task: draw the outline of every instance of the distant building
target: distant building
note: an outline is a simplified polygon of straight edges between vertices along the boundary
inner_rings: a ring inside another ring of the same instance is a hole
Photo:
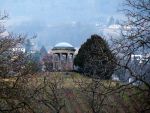
[[[25,43],[18,43],[16,46],[10,49],[13,53],[21,53],[22,52],[23,53],[33,54],[37,52],[37,49],[35,48],[35,44],[28,39],[26,40]],[[43,51],[42,49],[41,51]],[[43,49],[43,48],[42,48]],[[45,51],[44,51],[45,52]]]
[[[22,53],[20,52],[25,53],[25,47],[21,44],[17,44],[16,47],[11,48],[11,51],[14,53]]]
[[[148,61],[150,56],[149,54],[145,55],[131,55],[131,61],[138,61],[139,64],[141,64],[145,61]]]
[[[129,72],[129,70],[124,68],[125,67],[119,68],[119,69],[115,71],[115,75],[117,75],[118,76],[120,81],[130,83],[134,82],[133,83],[134,85],[141,84],[139,80],[137,80],[137,76],[141,78],[140,79],[144,80],[145,81],[150,83],[150,75],[149,77],[150,73],[150,53],[148,54],[132,54],[131,56],[127,57],[128,58],[120,61],[122,62],[119,62],[123,65],[126,65],[126,63],[128,60],[129,57],[130,61],[129,61],[127,66],[134,72],[132,76],[132,73]],[[120,54],[119,53],[118,58],[122,58],[122,56],[125,56],[123,54]],[[116,79],[114,76],[112,79]],[[135,73],[137,74],[134,74]]]
[[[13,50],[11,51],[16,52],[21,52],[25,53],[25,48],[23,47],[16,47],[11,49]]]
[[[114,74],[112,76],[112,80],[116,81],[120,81],[118,76]]]

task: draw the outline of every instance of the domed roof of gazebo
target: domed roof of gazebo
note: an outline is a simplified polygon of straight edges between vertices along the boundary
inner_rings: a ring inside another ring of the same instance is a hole
[[[70,44],[66,42],[59,42],[61,43],[57,43],[52,50],[71,50],[75,51],[75,48]]]
[[[58,43],[53,47],[74,47],[72,45],[66,42],[60,42],[62,43]]]

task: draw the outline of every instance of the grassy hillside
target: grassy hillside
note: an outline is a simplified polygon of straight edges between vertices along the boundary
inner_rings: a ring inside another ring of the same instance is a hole
[[[100,80],[96,80],[86,77],[86,76],[75,73],[68,73],[56,72],[54,73],[41,73],[34,75],[18,79],[14,77],[14,78],[1,79],[1,84],[4,83],[11,87],[10,93],[10,97],[7,101],[9,100],[11,103],[15,103],[14,106],[18,106],[19,104],[18,110],[22,112],[23,113],[34,113],[32,112],[39,113],[54,113],[59,111],[61,113],[93,113],[97,110],[97,113],[135,113],[141,110],[142,103],[144,98],[143,99],[143,94],[141,94],[139,90],[135,87],[131,86],[124,87],[119,83],[110,80],[106,81]],[[0,94],[0,99],[1,105],[6,106],[3,108],[9,108],[10,106],[5,103],[5,98],[1,98],[6,96],[5,91]],[[17,91],[13,89],[14,84],[16,84]],[[12,110],[12,113],[16,113],[16,110]],[[133,96],[131,95],[136,94],[139,93],[139,95],[135,95]],[[24,103],[24,105],[21,104]]]

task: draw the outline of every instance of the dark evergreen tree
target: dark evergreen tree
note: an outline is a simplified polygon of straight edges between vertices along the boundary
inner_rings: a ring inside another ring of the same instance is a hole
[[[46,56],[47,56],[47,51],[45,47],[43,45],[40,50],[41,60]]]
[[[115,57],[109,48],[108,44],[107,43],[104,39],[97,35],[92,35],[90,39],[89,39],[83,44],[79,50],[79,51],[77,55],[74,60],[74,65],[79,67],[79,69],[82,69],[85,74],[89,76],[95,77],[96,78],[105,79],[109,79],[113,73],[114,69],[115,69],[115,65],[116,59]]]

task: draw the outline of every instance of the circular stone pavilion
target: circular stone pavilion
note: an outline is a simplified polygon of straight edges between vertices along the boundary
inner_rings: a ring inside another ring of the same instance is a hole
[[[53,47],[52,51],[53,55],[53,69],[57,71],[68,71],[73,70],[73,63],[75,48],[70,44],[66,42],[60,42],[62,43],[58,43]]]

